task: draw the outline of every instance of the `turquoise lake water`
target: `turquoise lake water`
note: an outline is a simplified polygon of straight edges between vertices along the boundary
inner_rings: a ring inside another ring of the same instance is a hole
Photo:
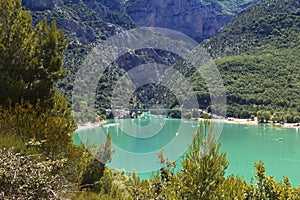
[[[177,160],[177,162],[187,149],[187,145],[191,142],[193,134],[196,130],[200,122],[174,119],[163,119],[152,116],[151,120],[146,118],[140,119],[124,119],[111,124],[92,129],[80,131],[74,134],[74,141],[77,145],[82,141],[96,144],[100,146],[105,140],[105,134],[109,133],[112,138],[114,152],[112,160],[109,166],[115,168],[130,171],[134,169],[140,173],[141,177],[147,177],[153,169],[159,169],[159,165],[157,161],[156,153],[163,149],[165,156],[172,161]],[[244,177],[248,182],[253,175],[254,169],[253,164],[259,160],[263,160],[267,169],[267,175],[274,175],[276,181],[282,180],[282,176],[288,176],[294,186],[300,184],[300,132],[296,129],[292,129],[282,128],[270,125],[248,125],[230,124],[224,123],[222,131],[219,140],[221,143],[221,150],[226,152],[229,165],[225,175],[234,174]]]

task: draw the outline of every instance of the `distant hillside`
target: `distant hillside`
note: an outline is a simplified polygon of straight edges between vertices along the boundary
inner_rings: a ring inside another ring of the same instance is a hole
[[[134,0],[122,1],[116,0],[112,1],[100,0],[51,0],[43,1],[23,0],[23,5],[31,10],[35,23],[46,17],[49,21],[56,19],[59,28],[64,30],[69,41],[69,47],[66,53],[64,66],[68,69],[68,76],[57,85],[70,98],[75,77],[79,64],[83,61],[84,57],[95,44],[123,30],[131,29],[139,25],[165,27],[183,32],[199,41],[208,38],[203,44],[213,56],[222,74],[227,89],[228,101],[228,116],[245,117],[256,115],[258,111],[270,112],[277,119],[293,121],[298,118],[300,109],[299,81],[299,35],[300,19],[299,2],[294,0],[277,1],[273,0],[264,1],[251,6],[255,1],[248,0],[242,1],[195,0],[191,1],[175,0],[162,1],[158,0]],[[96,104],[99,108],[106,108],[110,106],[110,98],[113,87],[126,70],[121,64],[123,59],[132,60],[126,68],[147,62],[145,59],[151,60],[156,63],[162,63],[166,60],[174,60],[170,55],[160,52],[160,57],[156,56],[158,52],[154,50],[147,50],[144,52],[138,51],[131,55],[124,55],[100,78],[98,90],[96,97]],[[178,100],[165,88],[155,85],[148,85],[139,89],[131,100],[132,106],[150,106],[158,102],[170,108],[178,106]],[[205,108],[209,105],[210,100],[208,91],[199,74],[195,73],[193,69],[179,62],[175,67],[193,82],[194,89],[197,93],[200,107]],[[100,115],[108,115],[103,110],[99,109]],[[238,12],[242,12],[229,23],[228,23]],[[165,62],[167,66],[175,62]],[[167,93],[168,98],[164,98]],[[248,9],[244,9],[250,5]]]
[[[68,50],[65,53],[64,66],[67,70],[67,75],[65,79],[57,83],[57,85],[65,95],[71,102],[73,83],[80,64],[85,58],[85,57],[89,52],[98,42],[110,37],[123,30],[135,28],[135,25],[128,15],[122,13],[108,8],[99,1],[95,0],[49,0],[43,1],[23,0],[23,5],[27,8],[29,8],[33,16],[34,24],[45,18],[50,22],[54,19],[57,23],[58,28],[63,30],[69,42]]]
[[[192,0],[190,1],[182,0],[122,0],[45,0],[41,1],[29,0],[23,0],[23,5],[35,13],[39,13],[39,17],[45,15],[51,18],[62,19],[61,16],[65,13],[75,17],[75,21],[87,22],[86,18],[81,18],[81,14],[85,15],[89,12],[89,21],[99,19],[116,25],[128,28],[131,27],[133,22],[137,25],[142,26],[151,26],[168,28],[179,31],[188,35],[198,41],[209,38],[218,33],[219,29],[229,22],[236,15],[250,5],[260,0]],[[89,31],[87,38],[93,43],[94,38],[89,38],[93,32],[98,32],[97,28],[88,26],[85,30],[82,26],[83,30],[79,30],[80,33]],[[62,29],[68,31],[70,30],[65,21],[60,23]],[[60,10],[60,14],[57,14],[58,10]],[[74,27],[71,31],[75,32]],[[97,24],[98,28],[100,24]]]
[[[236,4],[232,4],[233,0],[219,1],[220,0],[208,1],[204,1],[194,0],[190,1],[180,0],[130,0],[126,1],[116,0],[45,0],[41,1],[27,0],[22,0],[23,5],[31,11],[35,23],[47,17],[48,21],[56,20],[58,27],[64,31],[69,41],[69,47],[65,54],[64,66],[68,72],[67,77],[56,85],[71,99],[71,94],[73,87],[73,83],[78,67],[90,50],[98,43],[110,37],[123,30],[131,29],[139,25],[164,27],[180,31],[190,36],[199,41],[217,34],[218,30],[232,19],[232,17],[256,0],[250,0],[240,1]],[[173,107],[178,104],[177,100],[166,89],[152,85],[148,85],[138,91],[132,101],[132,105],[151,104],[157,102],[162,102],[168,107]],[[108,69],[105,75],[100,78],[98,91],[96,97],[96,104],[101,108],[105,108],[110,106],[110,98],[113,87],[119,77],[125,73],[121,66],[114,66],[110,69]],[[158,52],[146,50],[147,58],[156,62],[165,62],[161,60],[174,60],[174,58],[168,58],[163,54],[157,57]],[[134,52],[130,65],[133,66],[146,62],[144,56],[146,52]],[[204,106],[208,106],[207,95],[200,98],[205,100]],[[189,68],[181,69],[181,71],[189,74]],[[154,16],[155,20],[150,20],[148,16]],[[174,64],[173,62],[163,63],[169,65]],[[106,113],[100,109],[101,115]],[[163,97],[168,94],[169,98]]]
[[[217,0],[198,0],[202,3],[207,4],[213,4],[211,3],[221,6],[222,10],[222,11],[220,12],[224,14],[235,15],[246,9],[249,5],[254,4],[260,1],[261,0],[227,0],[223,1]]]
[[[300,12],[299,8],[300,6],[300,2],[296,0],[266,0],[258,4],[251,6],[235,18],[232,22],[228,23],[218,35],[206,41],[205,45],[215,57],[240,53],[244,52],[253,47],[265,45],[271,45],[277,48],[284,47],[297,46],[299,42]]]
[[[223,76],[226,86],[229,106],[228,115],[238,117],[250,117],[250,115],[256,115],[259,110],[270,113],[276,121],[287,121],[291,122],[300,121],[300,42],[300,2],[296,0],[267,0],[251,7],[243,12],[224,28],[221,33],[209,40],[203,43],[209,50],[212,55],[219,58],[215,60]]]

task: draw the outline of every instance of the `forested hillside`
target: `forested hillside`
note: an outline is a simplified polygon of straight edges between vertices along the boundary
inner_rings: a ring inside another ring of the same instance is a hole
[[[253,47],[268,45],[277,48],[286,48],[295,47],[298,45],[299,37],[299,22],[300,24],[299,15],[299,2],[294,0],[281,1],[275,0],[265,0],[260,3],[251,6],[235,18],[232,22],[228,23],[218,35],[210,39],[205,42],[206,47],[210,50],[211,54],[215,57],[235,54],[242,53]]]
[[[68,99],[71,104],[73,83],[80,64],[84,61],[85,57],[98,42],[105,40],[120,31],[133,28],[135,27],[134,22],[127,15],[115,10],[111,10],[100,1],[72,1],[64,0],[57,2],[49,0],[50,1],[39,2],[28,0],[23,0],[22,3],[25,7],[30,9],[30,11],[33,16],[33,23],[35,24],[46,17],[48,22],[55,20],[58,28],[62,29],[67,34],[65,34],[68,41],[68,47],[64,53],[64,66],[67,70],[67,76],[63,79],[59,80],[56,85],[60,90]],[[108,95],[104,98],[108,100]]]
[[[293,0],[283,1],[267,1],[252,6],[237,17],[223,29],[221,33],[204,43],[206,47],[210,52],[212,56],[216,57],[216,62],[223,76],[226,85],[229,105],[228,115],[231,116],[247,118],[261,110],[269,119],[273,117],[273,121],[283,121],[294,122],[299,121],[300,101],[299,91],[300,89],[300,65],[299,60],[300,46],[299,42],[300,36],[300,6],[299,1]]]

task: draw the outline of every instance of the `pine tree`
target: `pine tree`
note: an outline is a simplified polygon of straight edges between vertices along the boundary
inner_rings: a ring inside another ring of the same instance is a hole
[[[228,162],[226,158],[226,153],[219,151],[220,144],[217,143],[214,136],[212,128],[208,121],[205,121],[203,125],[201,122],[200,128],[196,133],[193,142],[181,163],[182,167],[182,171],[177,174],[177,187],[180,187],[176,196],[185,199],[206,199],[208,200],[216,197],[218,187],[223,183],[225,179],[224,175],[226,170],[228,166]]]
[[[0,0],[0,104],[3,105],[7,104],[9,98],[14,105],[22,99],[27,100],[34,104],[39,100],[46,106],[52,106],[51,98],[54,94],[53,83],[64,76],[65,70],[61,69],[63,60],[62,53],[67,46],[67,42],[62,31],[58,30],[54,21],[50,27],[45,20],[41,21],[35,28],[32,24],[32,18],[29,12],[22,9],[21,0]]]

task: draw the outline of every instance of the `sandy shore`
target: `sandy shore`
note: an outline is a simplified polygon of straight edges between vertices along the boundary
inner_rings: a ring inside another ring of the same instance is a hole
[[[253,120],[253,121],[249,119],[241,119],[235,118],[231,118],[229,119],[225,119],[221,120],[225,123],[240,124],[252,125],[256,125],[260,124],[257,119]],[[282,123],[284,124],[279,123],[267,122],[269,123],[265,123],[263,124],[270,125],[279,126],[283,128],[296,128],[296,129],[300,128],[299,123]]]
[[[259,124],[257,120],[253,120],[253,121],[249,119],[243,119],[231,118],[230,120],[226,119],[224,121],[225,123],[240,124],[256,125]]]
[[[102,122],[97,122],[95,123],[89,122],[83,125],[79,125],[78,123],[78,127],[77,130],[84,130],[96,128],[106,123],[106,121],[100,121]]]
[[[213,119],[213,121],[220,121],[224,123],[239,124],[253,125],[257,125],[259,124],[257,120],[258,119],[253,120],[253,121],[249,119],[242,119],[234,118],[231,118],[227,119]],[[107,123],[105,121],[95,123],[89,122],[83,125],[78,125],[78,126],[77,130],[81,130],[92,129],[100,126]],[[296,129],[300,128],[299,123],[283,123],[285,124],[275,123],[270,122],[264,124],[270,125],[279,126],[283,128],[296,128]],[[205,119],[201,119],[200,117],[199,121],[203,121]]]
[[[279,124],[281,127],[286,128],[292,128],[299,129],[300,128],[299,123],[287,123],[283,124]]]

